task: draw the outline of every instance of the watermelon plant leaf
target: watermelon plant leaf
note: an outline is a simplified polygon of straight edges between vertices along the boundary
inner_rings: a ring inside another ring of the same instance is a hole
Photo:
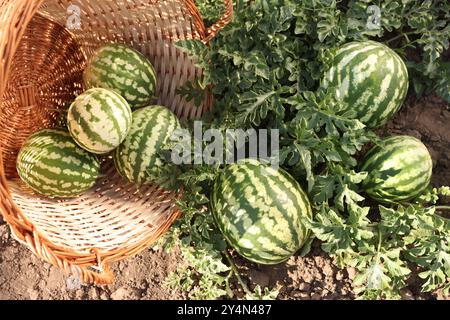
[[[314,202],[319,203],[326,202],[333,197],[334,194],[336,190],[336,178],[333,176],[317,176],[316,178],[316,182],[312,191],[311,190],[311,194],[313,197]]]
[[[248,300],[274,300],[278,297],[279,293],[279,289],[272,289],[266,288],[262,289],[258,284],[255,288],[254,292],[247,294],[245,298]]]
[[[438,75],[436,76],[437,82],[435,86],[436,93],[443,98],[446,102],[450,103],[450,63],[442,63],[440,66],[440,71]]]
[[[205,100],[206,94],[206,88],[204,84],[197,78],[195,81],[187,81],[185,85],[179,88],[178,87],[177,94],[178,94],[182,96],[189,102],[193,101],[195,106],[197,107],[201,107],[201,106]]]
[[[348,185],[342,185],[338,188],[335,200],[335,201],[337,208],[341,210],[341,211],[345,211],[345,204],[346,204],[350,206],[355,205],[359,202],[363,201],[364,197],[361,196],[357,193],[349,188]]]
[[[306,172],[306,178],[308,182],[308,190],[311,191],[315,181],[314,176],[312,170],[312,165],[311,152],[307,149],[301,145],[297,144],[295,144],[295,146],[298,152],[300,158],[300,162]]]
[[[355,206],[352,209],[352,214],[347,218],[341,215],[332,209],[322,206],[320,213],[316,215],[314,221],[309,223],[312,230],[317,238],[323,242],[322,247],[325,252],[331,253],[348,254],[352,255],[355,251],[354,249],[366,240],[373,238],[374,235],[369,226],[370,221],[367,219],[368,209]]]

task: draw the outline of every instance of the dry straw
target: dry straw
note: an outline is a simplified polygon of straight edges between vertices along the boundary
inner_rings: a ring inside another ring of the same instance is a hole
[[[112,42],[128,43],[149,57],[158,73],[157,103],[167,106],[181,118],[197,118],[212,107],[212,96],[208,95],[200,108],[186,101],[175,92],[187,82],[202,76],[202,72],[187,56],[174,46],[175,40],[198,39],[208,43],[230,20],[233,13],[232,0],[225,0],[226,11],[223,18],[207,30],[193,0],[0,0],[0,210],[17,240],[29,247],[33,253],[68,273],[79,275],[85,283],[110,284],[114,278],[108,267],[110,263],[127,258],[150,246],[168,229],[179,214],[174,202],[176,195],[163,190],[157,186],[148,186],[139,190],[123,181],[117,174],[109,161],[104,162],[104,176],[91,191],[79,198],[64,200],[47,199],[32,193],[17,178],[15,163],[18,151],[26,138],[32,133],[42,128],[53,127],[60,113],[82,90],[82,72],[88,59],[101,44]],[[67,30],[66,25],[72,13],[77,19],[77,11],[68,10],[72,4],[79,8],[81,28]]]

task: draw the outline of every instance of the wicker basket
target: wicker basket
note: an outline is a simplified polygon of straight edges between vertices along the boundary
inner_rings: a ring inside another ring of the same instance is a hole
[[[109,161],[104,161],[104,173],[95,188],[80,198],[65,200],[55,200],[32,194],[17,178],[15,167],[17,153],[26,138],[32,133],[45,127],[54,127],[58,115],[82,90],[82,72],[89,57],[102,44],[112,42],[128,43],[149,57],[158,73],[157,103],[167,106],[182,118],[196,118],[212,107],[212,96],[207,96],[201,108],[188,103],[176,93],[178,88],[188,81],[202,76],[202,71],[183,53],[173,45],[174,41],[185,39],[200,39],[206,43],[230,21],[233,11],[232,0],[225,0],[226,10],[223,19],[207,30],[192,0],[0,0],[0,201],[0,210],[16,239],[30,248],[33,253],[68,273],[79,275],[84,283],[110,284],[114,278],[108,267],[109,263],[125,259],[148,247],[168,229],[179,214],[173,200],[177,195],[167,192],[156,186],[148,186],[138,191],[134,186],[126,184],[117,174]],[[77,18],[79,7],[81,29],[67,29],[69,19]]]

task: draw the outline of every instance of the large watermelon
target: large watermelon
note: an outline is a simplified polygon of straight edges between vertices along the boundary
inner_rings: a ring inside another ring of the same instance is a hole
[[[138,108],[148,106],[153,100],[156,88],[156,74],[152,65],[144,55],[137,51],[124,45],[118,44],[109,44],[98,49],[90,60],[84,72],[84,81],[87,88],[91,88],[100,87],[115,90],[129,102],[130,106]]]
[[[132,112],[126,100],[115,92],[107,89],[97,88],[89,90],[77,97],[69,109],[67,122],[70,133],[79,146],[88,151],[97,154],[105,154],[114,150],[124,141],[130,129],[132,120]]]
[[[413,137],[407,136],[395,136],[386,139],[380,145],[376,146],[369,151],[364,160],[360,171],[365,171],[369,173],[367,179],[363,182],[363,186],[368,195],[375,200],[385,203],[406,201],[412,199],[417,196],[429,186],[432,174],[433,163],[429,152],[425,145],[419,140]]]
[[[69,133],[61,130],[47,129],[38,132],[31,136],[26,142],[19,153],[17,161],[17,170],[20,177],[30,188],[40,194],[52,197],[74,197],[83,193],[93,187],[99,175],[100,164],[96,156],[91,154],[77,146],[71,137]]]
[[[392,50],[383,44],[372,41],[352,42],[345,45],[338,50],[332,62],[331,67],[327,72],[323,82],[324,88],[335,87],[337,96],[344,104],[342,114],[352,111],[356,118],[371,128],[376,128],[388,122],[401,107],[406,97],[409,85],[407,68],[403,60]]]
[[[304,222],[312,217],[312,210],[307,196],[297,181],[282,169],[276,170],[267,164],[263,164],[256,160],[246,160],[246,161],[228,166],[219,177],[214,186],[211,204],[212,212],[221,231],[228,242],[236,249],[239,254],[251,261],[262,264],[276,264],[285,261],[300,249],[308,239],[309,233]]]
[[[158,173],[164,164],[159,153],[171,137],[175,130],[181,128],[180,123],[176,115],[166,108],[162,106],[149,106],[149,107],[137,110],[133,114],[133,120],[130,132],[124,142],[116,149],[114,157],[117,170],[122,176],[130,181],[139,185],[151,183],[157,178]]]

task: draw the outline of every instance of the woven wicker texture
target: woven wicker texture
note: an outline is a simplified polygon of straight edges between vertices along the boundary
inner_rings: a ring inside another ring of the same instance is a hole
[[[157,186],[148,186],[139,190],[123,181],[116,173],[111,161],[105,159],[102,177],[94,188],[80,198],[64,200],[49,199],[34,194],[17,179],[15,164],[18,150],[29,135],[42,128],[53,127],[62,110],[83,90],[82,73],[90,56],[102,44],[112,42],[127,43],[143,53],[151,60],[158,74],[157,103],[167,106],[181,118],[197,118],[212,107],[212,96],[208,95],[200,108],[186,101],[176,93],[178,88],[202,75],[202,71],[183,53],[174,46],[175,40],[198,39],[206,43],[231,20],[233,6],[231,0],[225,0],[226,10],[224,18],[207,30],[192,0],[81,0],[77,1],[55,0],[0,0],[0,149],[0,210],[18,240],[28,246],[35,254],[63,270],[80,276],[84,282],[109,283],[114,280],[107,264],[136,254],[156,241],[170,226],[179,214],[174,202],[176,195],[165,191]],[[66,26],[74,16],[70,4],[80,8],[80,28],[67,30]]]

